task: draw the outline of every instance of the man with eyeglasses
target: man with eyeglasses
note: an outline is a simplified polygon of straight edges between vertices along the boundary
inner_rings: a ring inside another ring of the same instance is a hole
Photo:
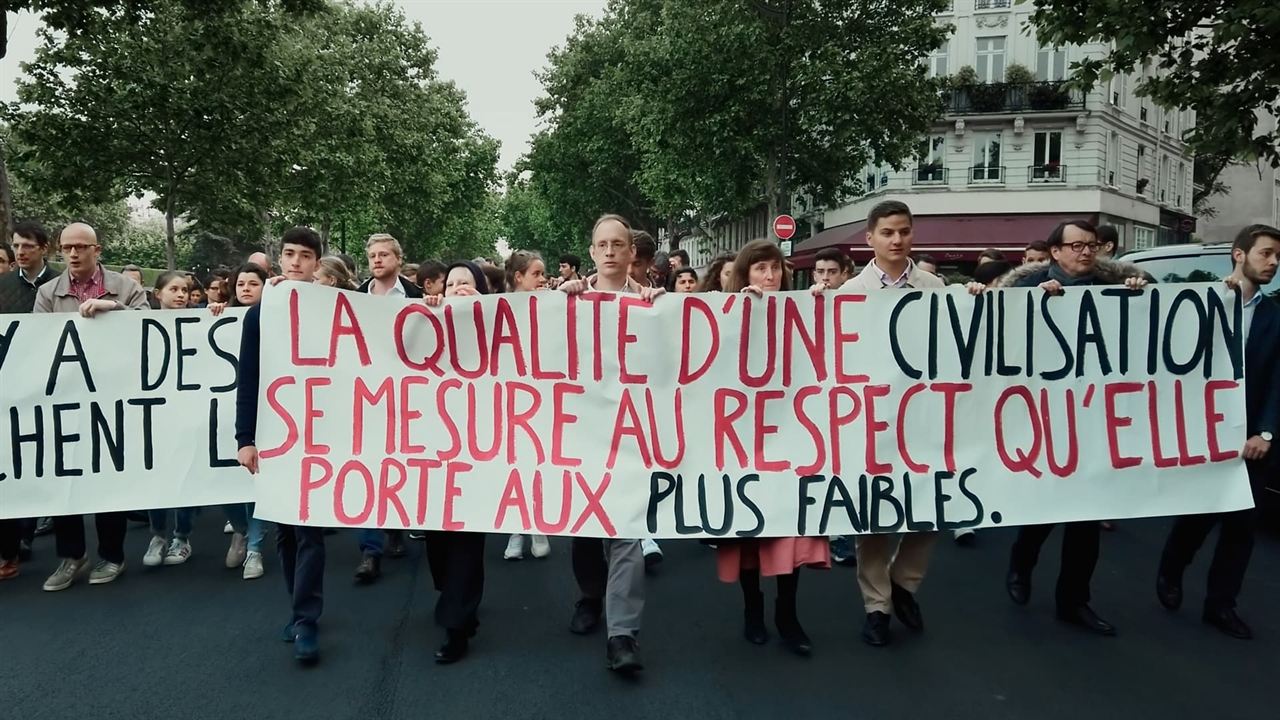
[[[1142,270],[1133,265],[1100,258],[1106,247],[1099,239],[1095,227],[1087,221],[1073,220],[1060,224],[1048,238],[1049,263],[1025,265],[1001,278],[995,285],[1014,287],[1037,287],[1049,294],[1061,295],[1067,287],[1099,285],[1124,285],[1133,289],[1142,288],[1148,282]],[[1060,570],[1056,590],[1057,617],[1062,621],[1104,636],[1116,635],[1115,627],[1098,616],[1089,606],[1091,578],[1099,556],[1100,524],[1097,520],[1065,523]],[[1025,606],[1030,600],[1031,576],[1042,546],[1055,525],[1022,526],[1012,549],[1005,589],[1014,603]]]
[[[82,317],[91,318],[101,313],[119,310],[140,310],[149,308],[145,291],[134,281],[102,267],[99,261],[101,250],[95,230],[84,223],[71,223],[64,228],[59,239],[59,249],[66,263],[66,271],[42,285],[35,296],[34,313],[79,313]],[[61,564],[42,586],[45,591],[54,592],[68,589],[88,566],[83,518],[79,514],[54,518],[56,548]],[[112,583],[124,570],[124,544],[127,516],[123,511],[95,514],[99,560],[89,573],[89,585]]]
[[[26,220],[15,226],[10,245],[14,254],[14,261],[10,271],[0,275],[0,314],[26,314],[32,312],[38,288],[57,276],[45,263],[48,248],[48,235],[40,224]],[[17,577],[20,563],[30,560],[36,527],[35,519],[0,520],[0,581]]]

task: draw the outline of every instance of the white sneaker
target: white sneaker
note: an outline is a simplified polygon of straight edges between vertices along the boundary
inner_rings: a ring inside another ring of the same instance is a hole
[[[238,533],[234,533],[225,560],[225,566],[229,569],[240,567],[246,562],[247,554],[247,538],[242,534]]]
[[[264,570],[261,552],[247,552],[244,563],[244,567],[242,577],[245,581],[259,578],[264,575]]]
[[[95,566],[91,572],[88,581],[90,585],[108,584],[116,580],[125,571],[125,565],[123,562],[118,564],[103,560],[100,560]]]
[[[192,553],[192,547],[189,541],[175,538],[171,542],[165,554],[164,561],[164,565],[179,565],[184,563],[188,560]]]
[[[156,567],[164,564],[165,553],[168,546],[168,541],[161,537],[157,536],[153,536],[149,543],[147,550],[142,561],[144,566],[149,567]]]
[[[524,540],[523,535],[517,534],[510,535],[509,541],[503,555],[504,560],[514,561],[523,559],[523,550]]]
[[[224,525],[223,534],[234,534],[234,528],[228,520]]]
[[[43,586],[43,590],[47,592],[56,592],[69,588],[88,566],[88,557],[82,557],[78,559],[63,559],[56,570],[46,581]]]
[[[531,536],[531,554],[536,558],[544,558],[548,556],[550,552],[550,547],[548,538],[544,535],[538,535],[536,534]]]

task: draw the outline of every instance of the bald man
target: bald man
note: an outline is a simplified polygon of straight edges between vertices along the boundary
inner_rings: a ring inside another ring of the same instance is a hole
[[[272,272],[271,264],[266,254],[262,252],[255,252],[249,256],[248,261],[249,264],[257,265],[270,275]]]
[[[99,261],[101,250],[94,228],[82,223],[72,223],[63,230],[59,238],[59,250],[66,263],[66,272],[38,288],[34,313],[77,313],[88,319],[100,313],[126,309],[137,310],[149,308],[143,288],[132,280],[102,267]],[[55,592],[69,588],[88,566],[84,523],[81,515],[54,517],[54,529],[60,565],[44,584],[44,591]],[[112,583],[125,570],[124,543],[126,531],[126,513],[110,512],[95,515],[99,559],[89,574],[89,585]]]

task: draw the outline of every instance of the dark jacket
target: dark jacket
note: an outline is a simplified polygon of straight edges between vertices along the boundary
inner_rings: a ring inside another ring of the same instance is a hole
[[[236,402],[235,433],[238,449],[248,446],[256,446],[256,425],[260,379],[260,305],[255,305],[248,310],[241,324],[241,343],[239,355],[239,366]]]
[[[41,275],[36,278],[34,285],[26,281],[21,275],[21,271],[16,267],[8,273],[0,274],[0,314],[27,314],[32,313],[37,295],[38,288],[58,277],[58,272],[46,265]]]
[[[1150,275],[1134,264],[1111,260],[1100,259],[1096,262],[1092,282],[1086,284],[1101,285],[1121,285],[1130,277],[1142,277],[1152,282]],[[1035,287],[1049,279],[1050,262],[1040,262],[1036,263],[1026,263],[1012,270],[992,283],[990,287]]]
[[[1280,306],[1269,298],[1263,297],[1255,309],[1251,327],[1245,347],[1245,376],[1247,433],[1250,437],[1265,432],[1280,436]],[[1272,448],[1267,457],[1268,465],[1278,465],[1277,457],[1280,453],[1280,437],[1272,441]]]
[[[424,292],[420,287],[401,276],[397,279],[405,293],[405,296],[410,299],[419,299],[424,297]],[[358,291],[364,293],[370,293],[370,289],[374,280],[371,278],[359,286]]]

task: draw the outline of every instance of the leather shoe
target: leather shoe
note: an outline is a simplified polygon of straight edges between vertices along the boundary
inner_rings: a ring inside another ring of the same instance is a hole
[[[876,611],[867,614],[861,638],[869,645],[879,647],[888,645],[890,641],[890,633],[889,629],[890,617],[887,613]]]
[[[1031,591],[1031,586],[1030,577],[1022,574],[1014,570],[1010,570],[1006,579],[1006,589],[1011,600],[1018,605],[1027,605],[1030,599]]]
[[[297,636],[294,645],[294,654],[295,660],[304,665],[313,665],[318,662],[319,658],[318,639],[316,633],[302,633]]]
[[[282,641],[286,643],[294,643],[296,640],[296,632],[293,623],[291,622],[285,626],[282,631],[281,636]]]
[[[362,584],[370,584],[377,580],[381,575],[380,562],[380,558],[366,554],[362,558],[355,573],[355,579]]]
[[[609,637],[607,644],[607,665],[610,670],[623,674],[629,674],[643,669],[643,665],[640,660],[636,641],[631,635]]]
[[[1204,622],[1216,628],[1225,634],[1237,639],[1247,640],[1253,638],[1251,629],[1239,616],[1233,608],[1218,610],[1210,610],[1206,609],[1202,617]]]
[[[1099,617],[1088,605],[1083,604],[1074,608],[1066,609],[1059,608],[1057,615],[1058,619],[1066,623],[1074,625],[1104,636],[1116,636],[1116,628]]]
[[[387,548],[386,552],[389,557],[396,559],[402,558],[407,555],[407,549],[404,542],[402,531],[389,531],[387,534]]]
[[[463,631],[449,631],[447,641],[435,652],[434,656],[436,664],[452,664],[464,658],[467,653],[469,644],[468,639],[470,633]]]
[[[1183,593],[1181,577],[1169,576],[1162,573],[1157,575],[1156,586],[1156,595],[1162,606],[1171,611],[1180,609],[1183,601]]]
[[[901,623],[910,629],[916,631],[923,631],[923,620],[920,608],[912,593],[895,583],[892,584],[891,597],[894,613]]]
[[[577,601],[569,628],[572,633],[580,635],[590,634],[599,626],[602,612],[602,604],[600,600],[591,600],[583,598]]]

